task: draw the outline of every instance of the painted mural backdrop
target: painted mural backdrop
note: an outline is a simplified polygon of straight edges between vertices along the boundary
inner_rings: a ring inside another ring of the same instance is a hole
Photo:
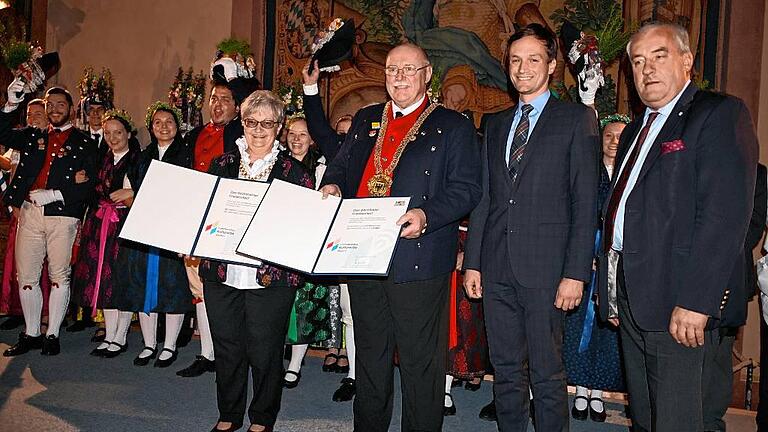
[[[326,98],[329,115],[332,121],[363,106],[386,100],[383,68],[387,51],[396,44],[407,41],[415,42],[425,49],[441,81],[441,96],[444,104],[459,111],[472,113],[478,126],[482,114],[497,112],[514,105],[502,63],[505,43],[515,26],[538,22],[556,31],[559,27],[559,17],[565,16],[586,26],[605,25],[596,21],[604,20],[606,6],[616,5],[624,29],[651,20],[678,22],[688,28],[694,41],[698,38],[702,0],[525,0],[286,0],[278,2],[275,62],[275,86],[299,86],[302,68],[309,58],[312,37],[334,17],[353,18],[357,27],[356,40],[352,60],[342,64],[342,70],[321,81],[321,92]],[[619,70],[620,60],[607,69],[611,77],[613,109],[628,112],[630,94],[625,87],[626,79]],[[564,97],[568,98],[567,88],[574,84],[572,75],[565,66],[561,49],[552,87]]]

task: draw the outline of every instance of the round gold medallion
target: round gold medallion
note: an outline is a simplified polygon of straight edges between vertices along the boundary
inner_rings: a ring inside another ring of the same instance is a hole
[[[367,185],[368,190],[371,196],[376,197],[382,197],[386,196],[387,192],[392,184],[392,178],[382,172],[373,176],[368,180]]]

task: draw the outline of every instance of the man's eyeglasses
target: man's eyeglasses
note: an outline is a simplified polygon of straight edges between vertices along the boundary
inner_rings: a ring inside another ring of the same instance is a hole
[[[403,75],[408,76],[414,76],[417,72],[430,66],[430,64],[423,65],[425,66],[418,67],[414,65],[406,65],[401,68],[394,65],[386,66],[384,70],[387,76],[396,76],[402,71]]]
[[[264,120],[260,121],[248,118],[243,120],[242,123],[245,127],[250,129],[254,129],[258,126],[261,125],[262,128],[267,129],[272,129],[278,125],[278,122],[271,120]]]

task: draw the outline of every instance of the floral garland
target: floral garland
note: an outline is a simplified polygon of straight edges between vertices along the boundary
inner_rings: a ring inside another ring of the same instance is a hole
[[[600,122],[600,129],[604,129],[607,124],[614,123],[619,123],[628,124],[632,121],[627,115],[615,113],[614,114],[608,115],[600,119],[599,124]]]
[[[281,84],[277,88],[276,92],[284,104],[284,111],[287,119],[300,118],[304,118],[303,103],[303,92],[299,88],[299,82],[293,85]]]
[[[147,129],[151,129],[153,115],[160,109],[170,111],[173,115],[177,124],[177,126],[181,124],[182,112],[177,107],[161,101],[157,101],[149,106],[145,118],[145,122]]]
[[[169,104],[179,112],[179,118],[181,122],[178,127],[185,132],[190,130],[202,124],[202,109],[205,95],[206,77],[202,71],[195,75],[191,66],[185,73],[182,67],[179,67],[174,81],[169,90],[168,97]]]
[[[101,74],[97,75],[94,71],[93,67],[88,66],[84,68],[84,74],[78,85],[81,101],[90,98],[95,98],[107,104],[112,105],[114,98],[114,83],[111,71],[107,68],[102,68]]]
[[[327,43],[332,39],[336,32],[344,25],[344,21],[340,18],[335,18],[328,26],[325,30],[322,30],[316,34],[311,47],[311,52],[313,56],[316,53]],[[335,65],[327,67],[320,68],[320,71],[327,72],[334,72],[342,70],[339,65]]]
[[[113,108],[107,111],[102,118],[102,122],[111,119],[116,119],[120,121],[125,125],[129,126],[128,132],[132,133],[136,130],[132,119],[130,115],[127,111]]]

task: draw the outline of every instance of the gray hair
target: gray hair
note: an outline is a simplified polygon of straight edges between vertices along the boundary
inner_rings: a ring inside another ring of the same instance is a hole
[[[251,114],[260,109],[265,109],[273,112],[277,124],[282,124],[284,117],[284,104],[279,97],[269,90],[257,90],[252,93],[241,103],[240,108],[241,118],[244,119],[250,116]]]
[[[627,54],[631,56],[630,51],[632,42],[641,36],[651,31],[661,29],[670,31],[681,53],[685,54],[687,53],[691,53],[689,34],[685,28],[678,24],[672,23],[649,23],[644,25],[636,32],[632,35],[627,45],[626,50]]]

